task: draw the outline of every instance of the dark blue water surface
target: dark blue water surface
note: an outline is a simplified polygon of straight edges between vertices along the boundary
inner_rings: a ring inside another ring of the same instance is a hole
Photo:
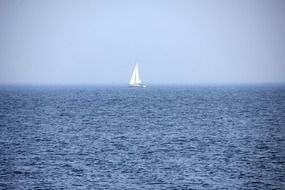
[[[285,86],[227,86],[213,87],[161,86],[138,89],[123,87],[82,87],[78,86],[68,87],[61,86],[55,87],[28,86],[16,87],[2,86],[0,92],[0,189],[145,189],[265,189],[285,189]]]

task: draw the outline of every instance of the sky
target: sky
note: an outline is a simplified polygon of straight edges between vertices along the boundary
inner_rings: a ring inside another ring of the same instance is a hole
[[[125,84],[129,82],[134,65],[138,61],[142,80],[147,84],[205,84],[260,83],[285,83],[285,0],[279,0],[40,0],[0,0],[0,83],[5,84]]]

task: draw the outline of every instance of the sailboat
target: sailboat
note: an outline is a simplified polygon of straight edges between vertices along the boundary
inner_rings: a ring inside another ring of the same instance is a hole
[[[140,79],[139,72],[138,63],[136,63],[136,64],[133,71],[131,78],[129,82],[129,87],[141,87],[143,88],[147,86],[142,82],[142,80]]]

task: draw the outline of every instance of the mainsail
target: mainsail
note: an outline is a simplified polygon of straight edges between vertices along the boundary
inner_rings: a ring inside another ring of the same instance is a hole
[[[139,73],[139,71],[138,64],[136,64],[131,77],[129,84],[131,86],[145,87],[145,86],[140,78]]]

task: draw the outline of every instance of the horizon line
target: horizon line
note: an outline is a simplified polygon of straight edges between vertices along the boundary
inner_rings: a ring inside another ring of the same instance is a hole
[[[240,86],[242,85],[247,86],[259,85],[257,86],[264,85],[285,85],[285,82],[241,82],[221,83],[208,83],[204,82],[206,83],[146,83],[147,87],[152,86]],[[128,83],[1,83],[0,81],[0,86],[128,86]]]

